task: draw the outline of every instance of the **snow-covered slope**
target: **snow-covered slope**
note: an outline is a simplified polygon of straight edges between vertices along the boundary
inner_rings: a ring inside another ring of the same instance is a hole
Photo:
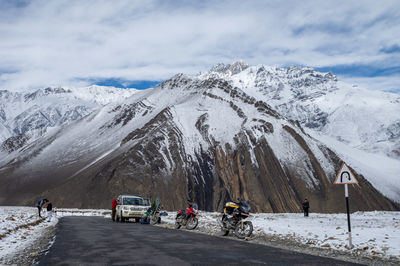
[[[378,91],[372,91],[339,81],[332,73],[322,73],[310,68],[291,67],[287,68],[278,68],[261,65],[248,67],[244,62],[237,62],[231,65],[220,64],[214,67],[208,72],[200,75],[201,78],[217,77],[225,79],[255,98],[264,100],[281,114],[291,119],[300,121],[301,125],[337,139],[355,148],[375,153],[383,153],[400,160],[400,95]]]
[[[306,131],[329,147],[357,171],[363,174],[373,186],[383,193],[386,196],[400,203],[400,162],[396,159],[388,157],[381,153],[370,153],[350,146],[332,137],[314,132],[311,130]]]
[[[0,143],[9,138],[26,133],[31,134],[34,130],[63,125],[79,119],[87,115],[93,111],[111,102],[119,102],[137,92],[133,89],[127,90],[111,87],[92,86],[83,88],[47,88],[34,91],[18,92],[0,91]]]
[[[270,105],[282,115],[290,119],[298,121],[308,132],[345,158],[387,196],[400,202],[400,95],[378,91],[372,91],[339,81],[332,73],[322,73],[310,68],[291,67],[287,68],[277,68],[263,65],[249,66],[242,62],[237,62],[230,65],[218,64],[208,72],[199,75],[200,78],[207,79],[211,77],[223,79],[257,99],[262,99]],[[338,146],[344,147],[338,150]]]

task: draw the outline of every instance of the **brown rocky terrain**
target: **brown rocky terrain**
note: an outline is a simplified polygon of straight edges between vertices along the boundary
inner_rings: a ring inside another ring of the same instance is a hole
[[[302,147],[307,153],[312,162],[311,169],[319,183],[316,190],[309,190],[294,168],[282,166],[265,139],[259,142],[254,149],[259,167],[255,167],[251,160],[248,150],[248,143],[238,143],[236,150],[226,144],[225,149],[220,146],[215,146],[197,155],[195,160],[187,167],[181,159],[183,148],[179,146],[181,135],[171,127],[169,132],[164,129],[170,127],[167,109],[164,114],[157,116],[154,122],[162,126],[161,132],[153,132],[153,136],[148,136],[123,154],[104,164],[99,165],[80,174],[61,186],[44,194],[51,198],[61,206],[84,208],[95,206],[101,208],[107,208],[113,196],[121,193],[139,195],[152,198],[159,197],[167,209],[173,209],[184,208],[189,200],[198,203],[201,209],[210,211],[222,210],[224,203],[229,200],[239,198],[250,201],[253,210],[257,212],[301,212],[300,204],[305,197],[312,203],[312,212],[344,212],[344,188],[340,185],[333,185],[334,176],[328,177],[302,137],[288,126],[284,127]],[[391,210],[399,210],[399,206],[389,200],[382,195],[361,175],[356,174],[360,185],[350,185],[351,205],[352,211]],[[168,137],[172,156],[170,160],[175,162],[175,167],[168,176],[161,170],[166,167],[159,152],[163,139]],[[326,148],[326,153],[331,157],[338,172],[342,161]],[[128,137],[133,138],[138,137],[139,132],[134,132]],[[147,128],[141,129],[147,133]],[[153,127],[149,123],[147,127]]]

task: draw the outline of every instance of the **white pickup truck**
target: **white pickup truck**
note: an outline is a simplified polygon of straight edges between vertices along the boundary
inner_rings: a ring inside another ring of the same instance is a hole
[[[124,221],[129,219],[134,218],[136,222],[139,222],[141,217],[145,216],[147,209],[151,207],[150,204],[150,200],[148,199],[144,199],[140,197],[131,195],[121,195],[117,197],[117,201],[118,203],[116,209],[116,221],[124,222]]]

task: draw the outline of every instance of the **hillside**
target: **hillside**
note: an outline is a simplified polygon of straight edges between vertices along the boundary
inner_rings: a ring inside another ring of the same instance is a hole
[[[340,157],[304,131],[299,123],[288,119],[269,105],[268,101],[252,96],[244,90],[234,86],[225,79],[211,76],[192,77],[180,74],[166,81],[156,88],[138,92],[120,103],[111,103],[75,122],[48,132],[41,138],[22,149],[9,154],[10,160],[1,167],[3,204],[18,204],[31,202],[41,194],[53,199],[59,206],[82,207],[108,207],[111,198],[117,194],[126,193],[140,194],[146,197],[160,197],[166,208],[183,208],[188,201],[196,201],[203,210],[219,210],[226,200],[240,198],[249,200],[255,211],[278,212],[293,212],[300,211],[299,203],[306,197],[312,202],[313,211],[326,212],[343,211],[343,188],[331,185],[341,162]],[[355,210],[392,210],[400,208],[381,194],[361,175],[357,175],[361,185],[351,187],[352,205]]]

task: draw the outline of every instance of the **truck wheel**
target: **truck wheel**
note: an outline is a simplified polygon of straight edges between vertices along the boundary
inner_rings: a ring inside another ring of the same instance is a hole
[[[140,222],[140,218],[135,218],[135,222],[138,223]]]
[[[125,220],[121,212],[120,218],[120,222],[124,222]]]

